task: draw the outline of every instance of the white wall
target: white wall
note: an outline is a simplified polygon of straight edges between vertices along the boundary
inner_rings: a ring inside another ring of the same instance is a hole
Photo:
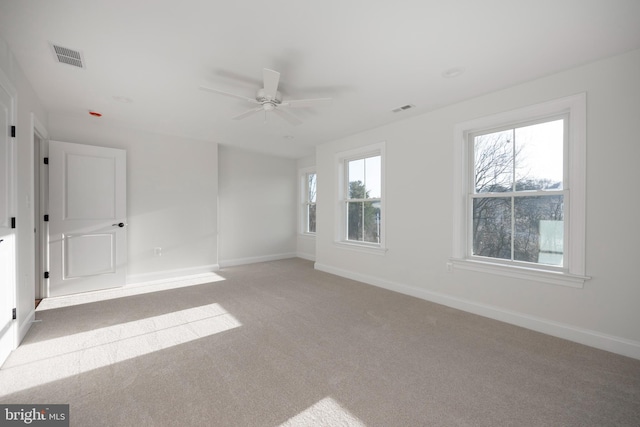
[[[292,257],[296,255],[296,217],[297,199],[296,160],[276,157],[221,145],[219,149],[219,201],[220,229],[219,242],[220,266],[226,266]]]
[[[304,214],[301,210],[304,195],[300,186],[297,190],[298,216],[297,231],[296,252],[298,257],[310,260],[315,261],[316,251],[315,247],[316,243],[315,235],[305,234],[301,232],[304,222],[303,216]],[[311,168],[315,169],[316,160],[314,155],[297,159],[298,177],[298,185],[301,186],[301,177],[302,171]]]
[[[52,114],[49,118],[49,133],[51,139],[75,143],[125,149],[127,153],[128,266],[127,281],[132,283],[211,271],[218,269],[217,239],[218,149],[215,143],[144,132],[116,126],[103,119]],[[162,256],[154,256],[155,247],[161,247]]]
[[[35,252],[33,200],[33,141],[32,116],[46,127],[47,121],[47,115],[33,89],[4,41],[0,38],[0,68],[17,93],[17,120],[15,124],[17,129],[15,142],[17,149],[17,205],[16,209],[17,269],[16,276],[17,284],[16,303],[18,327],[17,339],[21,341],[28,329],[35,313],[34,297],[35,299],[34,256]]]
[[[317,268],[435,301],[605,349],[640,358],[640,282],[635,266],[640,258],[640,234],[637,216],[640,211],[640,197],[635,187],[640,183],[640,141],[638,129],[640,112],[640,50],[482,96],[426,114],[319,146],[316,153],[318,180],[318,226],[316,262]],[[453,130],[456,123],[582,92],[587,92],[587,189],[586,274],[592,277],[581,290],[572,288],[461,270],[447,273],[446,264],[452,249]],[[353,252],[333,245],[337,194],[335,156],[337,152],[386,140],[386,232],[388,251],[383,255]]]

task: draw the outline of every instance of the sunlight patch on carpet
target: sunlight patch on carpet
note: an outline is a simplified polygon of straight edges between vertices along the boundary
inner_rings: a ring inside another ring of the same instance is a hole
[[[319,426],[333,426],[366,427],[364,423],[340,405],[337,401],[330,397],[326,397],[288,420],[279,427],[296,427]]]
[[[240,327],[242,324],[219,304],[215,303],[125,323],[26,344],[18,348],[10,357],[0,371],[0,396],[20,391],[77,375],[200,339]]]

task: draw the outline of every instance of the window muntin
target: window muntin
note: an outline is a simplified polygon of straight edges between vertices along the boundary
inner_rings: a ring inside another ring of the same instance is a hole
[[[381,211],[382,195],[382,159],[380,153],[366,156],[345,160],[345,180],[346,186],[344,190],[345,198],[344,202],[345,206],[346,225],[345,230],[345,240],[349,242],[360,242],[381,245],[381,227],[382,215]]]
[[[507,128],[470,134],[469,141],[472,163],[470,176],[473,181],[469,187],[474,191],[469,194],[470,222],[469,249],[471,257],[489,258],[499,262],[520,263],[531,263],[549,268],[566,266],[564,244],[566,232],[563,212],[568,208],[563,189],[566,172],[567,116],[557,116],[543,121],[520,124]]]

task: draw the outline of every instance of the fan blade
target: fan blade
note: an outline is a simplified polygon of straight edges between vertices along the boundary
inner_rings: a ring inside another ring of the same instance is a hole
[[[263,111],[263,107],[261,106],[247,111],[231,118],[234,120],[239,120],[247,117],[260,111]]]
[[[239,95],[235,94],[208,87],[200,86],[200,89],[218,94],[235,98],[245,100],[251,103],[257,104],[261,104],[256,99],[245,97],[247,96]]]
[[[282,102],[279,106],[289,107],[294,108],[308,107],[312,106],[332,104],[332,98],[318,98],[316,99],[311,99],[291,100],[287,100]]]
[[[291,114],[285,111],[280,110],[276,108],[277,109],[271,110],[275,113],[287,121],[291,124],[295,126],[299,125],[303,122]]]
[[[280,73],[269,69],[263,69],[264,90],[264,94],[267,98],[272,100],[276,98],[277,90],[279,82],[280,77]]]

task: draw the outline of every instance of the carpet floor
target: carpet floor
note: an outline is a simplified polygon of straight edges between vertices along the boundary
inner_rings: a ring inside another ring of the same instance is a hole
[[[36,311],[36,320],[20,347],[13,352],[0,370],[0,402],[28,404],[69,403],[71,426],[552,426],[640,426],[640,360],[635,360],[314,270],[311,261],[293,259],[228,268],[190,281],[141,286],[43,300]]]

